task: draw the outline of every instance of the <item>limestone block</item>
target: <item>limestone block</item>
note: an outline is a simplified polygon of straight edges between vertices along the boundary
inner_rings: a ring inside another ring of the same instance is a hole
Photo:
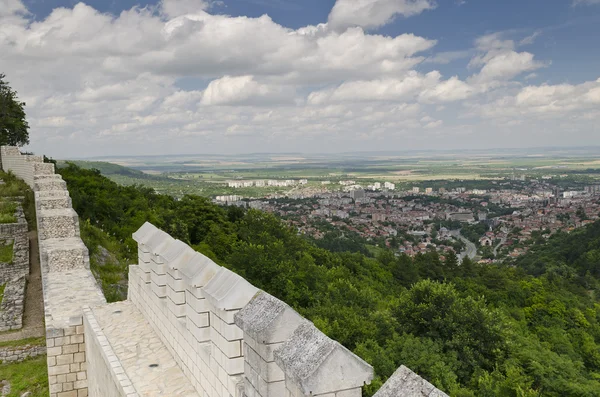
[[[288,305],[278,299],[263,291],[259,291],[256,295],[250,302],[235,315],[235,324],[259,343],[268,344],[283,342],[287,340],[301,323],[305,321],[301,316]]]
[[[193,293],[188,289],[186,289],[186,304],[190,306],[195,312],[199,313],[210,312],[210,304],[203,296],[197,297],[198,293]]]
[[[77,214],[71,207],[66,209],[58,209],[54,210],[38,211],[38,232],[40,241],[53,238],[64,238],[79,237],[79,227]]]
[[[225,268],[221,268],[202,290],[203,293],[213,306],[219,309],[230,311],[243,308],[254,296],[259,290],[240,276]]]
[[[394,397],[399,395],[409,397],[419,397],[423,396],[432,397],[448,397],[446,394],[435,388],[432,384],[425,380],[405,366],[401,366],[387,381],[373,397]]]
[[[72,238],[53,238],[44,240],[41,248],[42,260],[46,265],[49,272],[57,272],[69,270],[77,268],[89,268],[89,261],[88,250],[84,243],[78,238],[74,237]]]
[[[173,291],[182,292],[185,298],[186,282],[182,279],[182,275],[176,270],[171,269],[167,269],[167,283]]]
[[[70,197],[68,191],[66,190],[49,190],[47,191],[38,191],[34,192],[35,197],[36,201],[41,199],[50,198],[61,198]]]
[[[72,200],[68,195],[63,197],[38,197],[36,200],[36,206],[38,210],[48,210],[68,208],[72,208]]]
[[[177,269],[175,268],[172,263],[173,262],[186,251],[195,251],[183,242],[179,240],[173,240],[168,246],[164,246],[162,250],[155,252],[159,255],[162,262],[169,264],[169,267]]]
[[[161,252],[165,251],[170,244],[175,241],[171,236],[164,232],[159,230],[153,234],[144,245],[151,253],[156,254],[151,258],[157,263],[164,263],[157,254]]]
[[[62,180],[62,179],[61,175],[56,174],[52,173],[53,174],[35,174],[33,175],[33,179],[34,181],[49,180]]]
[[[63,190],[67,190],[66,183],[62,178],[57,178],[55,179],[44,179],[38,180],[34,182],[34,191],[44,191]]]
[[[284,372],[286,377],[286,385],[288,389],[296,387],[305,395],[317,395],[351,389],[360,387],[372,380],[373,376],[373,368],[363,360],[345,348],[322,333],[311,322],[303,322],[294,332],[291,336],[279,349],[274,352],[275,361]]]
[[[145,245],[153,235],[160,230],[149,222],[145,222],[137,231],[132,234],[132,238],[140,245]]]
[[[33,172],[34,176],[41,175],[51,175],[55,173],[55,171],[54,164],[50,163],[46,163],[40,162],[42,163],[35,163],[32,165],[33,169]]]
[[[175,265],[180,272],[184,277],[189,287],[205,287],[209,282],[217,273],[221,268],[221,267],[205,256],[199,253],[195,252],[184,262],[182,257],[180,262],[175,263]]]

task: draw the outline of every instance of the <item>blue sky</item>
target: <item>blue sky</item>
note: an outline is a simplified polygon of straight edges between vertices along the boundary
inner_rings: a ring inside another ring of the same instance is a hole
[[[127,153],[144,154],[200,152],[386,150],[390,147],[423,149],[559,145],[600,145],[600,0],[493,0],[165,0],[153,2],[90,0],[84,3],[68,0],[0,0],[0,40],[0,51],[8,55],[0,60],[0,69],[28,103],[32,127],[32,149],[47,149],[57,156]]]

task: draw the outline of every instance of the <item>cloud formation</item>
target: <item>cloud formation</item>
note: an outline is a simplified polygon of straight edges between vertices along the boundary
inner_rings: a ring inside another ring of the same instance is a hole
[[[126,10],[116,16],[102,13],[81,2],[69,8],[56,8],[45,20],[33,21],[20,0],[0,0],[0,69],[27,104],[33,150],[57,156],[75,156],[132,153],[137,154],[193,152],[270,151],[308,151],[398,148],[453,144],[458,133],[493,143],[506,123],[519,124],[525,131],[542,118],[570,117],[570,128],[588,129],[600,120],[600,80],[578,84],[530,85],[525,77],[550,65],[549,60],[537,60],[533,53],[519,49],[536,37],[511,40],[501,33],[479,37],[470,50],[436,53],[436,38],[421,37],[409,32],[390,37],[365,31],[386,24],[396,16],[412,16],[436,7],[432,1],[337,0],[327,23],[294,29],[280,25],[266,15],[256,18],[212,14],[211,2],[196,0],[163,0],[158,6]],[[465,73],[446,75],[437,69],[440,64],[463,60]],[[362,10],[360,20],[352,20],[356,6]]]
[[[432,9],[436,7],[436,3],[432,0],[337,0],[329,16],[328,21],[329,25],[334,29],[343,29],[354,26],[358,26],[368,29],[378,28],[391,22],[396,16],[400,15],[406,17],[414,16],[426,10]]]

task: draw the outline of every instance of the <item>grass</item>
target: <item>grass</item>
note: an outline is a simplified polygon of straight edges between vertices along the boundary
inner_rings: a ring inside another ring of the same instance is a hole
[[[127,278],[129,265],[137,253],[127,253],[124,245],[120,243],[100,229],[90,224],[88,220],[80,222],[81,238],[89,250],[90,258],[90,267],[94,276],[99,283],[106,299],[110,303],[127,299]],[[99,246],[104,248],[111,254],[101,263],[99,263],[99,255],[100,251]]]
[[[18,221],[15,215],[15,212],[17,208],[17,203],[12,201],[0,200],[0,223],[14,223]]]
[[[7,285],[3,284],[1,285],[0,286],[0,304],[1,304],[3,299],[5,287]]]
[[[20,196],[24,197],[22,204],[23,210],[28,224],[29,230],[36,230],[37,226],[36,223],[36,219],[34,195],[30,187],[23,181],[19,179],[13,174],[0,171],[0,179],[4,181],[4,184],[0,185],[0,197],[11,197]],[[0,208],[0,214],[4,213]],[[11,214],[14,216],[14,209]]]
[[[28,391],[31,393],[31,397],[47,397],[49,393],[47,369],[47,359],[45,354],[19,363],[4,364],[0,364],[0,380],[7,380],[11,385],[11,392],[5,397],[19,397],[24,393]]]
[[[11,244],[0,244],[0,263],[10,263],[13,259],[13,248],[14,242],[9,243]]]
[[[9,347],[16,347],[28,345],[34,345],[41,346],[46,344],[46,340],[45,337],[38,337],[36,338],[28,338],[24,339],[1,342],[0,343],[0,348]]]

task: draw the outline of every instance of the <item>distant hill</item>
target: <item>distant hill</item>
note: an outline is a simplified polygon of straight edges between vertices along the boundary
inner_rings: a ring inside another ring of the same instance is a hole
[[[66,160],[60,160],[56,162],[59,168],[66,167],[67,163],[73,163],[79,167],[85,169],[95,169],[99,170],[101,174],[106,176],[117,175],[125,176],[142,179],[164,179],[161,177],[148,174],[141,171],[116,164],[98,161]]]

